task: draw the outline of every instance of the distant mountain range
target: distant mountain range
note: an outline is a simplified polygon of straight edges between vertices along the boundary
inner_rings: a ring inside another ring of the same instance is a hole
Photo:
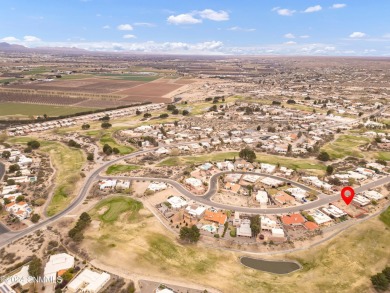
[[[29,53],[27,52],[52,53],[56,52],[59,53],[86,53],[91,52],[86,50],[73,47],[43,47],[29,48],[22,45],[12,44],[11,44],[4,42],[0,42],[0,52],[24,52]]]

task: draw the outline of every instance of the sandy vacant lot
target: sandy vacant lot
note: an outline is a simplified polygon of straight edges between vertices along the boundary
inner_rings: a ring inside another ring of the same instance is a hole
[[[233,252],[206,248],[199,245],[182,245],[177,242],[174,235],[167,231],[147,209],[141,209],[138,217],[122,215],[119,221],[109,224],[101,222],[99,226],[95,225],[91,226],[85,234],[86,238],[82,245],[88,251],[95,262],[112,267],[116,267],[126,271],[160,278],[197,283],[216,288],[225,292],[371,292],[369,276],[383,269],[385,265],[390,263],[390,252],[388,245],[390,230],[376,218],[351,228],[328,242],[313,249],[286,255],[270,256],[266,258],[283,259],[297,259],[303,266],[303,270],[286,276],[280,276],[259,272],[246,268],[239,264],[238,259],[241,254]]]

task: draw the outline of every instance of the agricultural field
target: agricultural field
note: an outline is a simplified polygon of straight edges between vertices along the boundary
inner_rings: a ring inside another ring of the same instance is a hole
[[[140,166],[132,165],[121,165],[117,164],[119,165],[112,165],[109,167],[108,168],[106,172],[107,175],[113,175],[117,174],[131,171],[140,169],[141,168]]]
[[[57,116],[73,114],[86,111],[96,110],[92,108],[76,107],[54,106],[48,105],[29,104],[23,103],[24,104],[16,103],[12,103],[6,102],[4,103],[0,103],[0,119],[5,117],[10,118],[17,117],[24,118],[28,118],[32,116],[42,116],[45,114],[49,116]]]
[[[230,251],[213,249],[200,243],[196,245],[184,245],[178,242],[174,234],[165,232],[165,229],[149,210],[125,197],[115,197],[100,203],[90,211],[93,221],[85,233],[85,238],[81,245],[91,256],[94,264],[102,264],[111,271],[128,270],[136,274],[152,276],[164,280],[168,279],[186,282],[191,282],[219,289],[223,292],[332,292],[348,293],[370,292],[371,284],[369,277],[389,264],[390,252],[387,246],[390,232],[381,221],[375,218],[351,228],[325,243],[309,250],[282,255],[267,256],[267,259],[290,259],[299,261],[304,268],[294,273],[282,276],[256,271],[242,266],[239,262],[239,257],[245,254]],[[345,263],[348,263],[348,278],[339,272],[345,271]]]
[[[118,106],[130,105],[136,102],[142,102],[146,101],[157,102],[171,102],[170,98],[163,97],[189,83],[190,81],[178,79],[160,79],[160,76],[127,75],[113,74],[96,76],[90,75],[65,75],[61,78],[51,81],[38,81],[30,83],[9,85],[8,87],[0,89],[0,102],[18,102],[38,104],[61,105],[70,105],[89,108],[104,108]],[[31,90],[36,90],[33,92],[28,92]]]
[[[370,142],[369,138],[359,136],[351,135],[340,135],[335,141],[325,144],[321,149],[321,151],[325,151],[329,153],[331,159],[341,159],[348,156],[352,156],[362,158],[363,155],[359,148],[360,147]]]

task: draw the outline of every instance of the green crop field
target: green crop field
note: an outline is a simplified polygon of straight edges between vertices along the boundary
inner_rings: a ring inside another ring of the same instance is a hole
[[[151,76],[143,75],[125,74],[102,74],[99,76],[107,77],[111,77],[117,79],[133,81],[141,81],[148,82],[153,81],[160,78],[160,76]]]
[[[28,116],[37,116],[41,115],[41,116],[45,114],[49,116],[54,116],[67,115],[86,111],[97,110],[93,108],[77,107],[63,106],[41,105],[37,104],[15,103],[11,103],[5,102],[7,103],[0,103],[0,117],[5,116],[10,117],[16,115],[20,117],[19,115]]]
[[[141,167],[134,165],[112,165],[107,169],[106,174],[111,175],[112,175],[116,174],[140,169]]]
[[[90,211],[91,217],[99,218],[102,222],[107,223],[112,223],[118,220],[118,219],[122,214],[127,212],[129,213],[128,218],[133,220],[137,219],[139,210],[143,207],[142,203],[131,198],[123,196],[118,196],[109,198],[102,201],[94,207],[94,209]],[[103,210],[105,212],[100,212]]]

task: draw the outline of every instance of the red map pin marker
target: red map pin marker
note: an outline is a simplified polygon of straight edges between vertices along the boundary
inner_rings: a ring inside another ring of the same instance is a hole
[[[355,192],[353,188],[348,186],[349,187],[344,187],[341,191],[341,196],[344,201],[347,205],[349,205],[353,199],[355,194]]]

